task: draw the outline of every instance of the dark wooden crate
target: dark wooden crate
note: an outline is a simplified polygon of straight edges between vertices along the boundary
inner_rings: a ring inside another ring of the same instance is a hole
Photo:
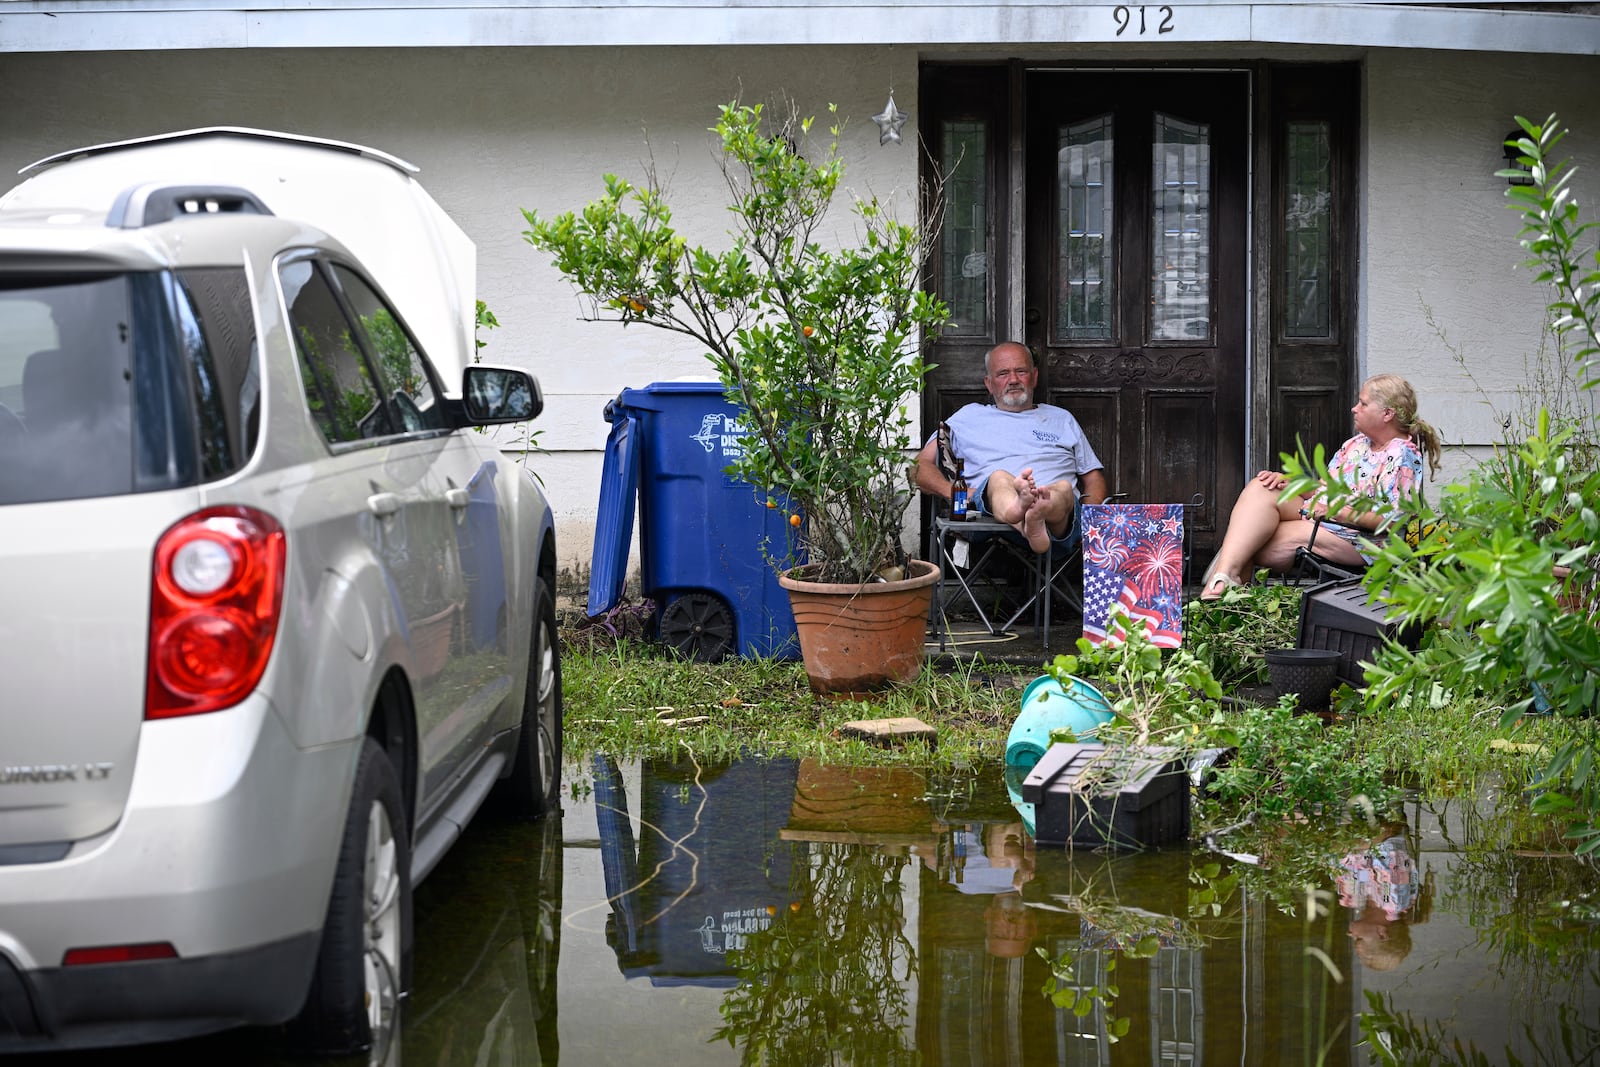
[[[1132,748],[1089,743],[1052,745],[1022,782],[1022,800],[1035,804],[1035,838],[1038,843],[1097,847],[1107,845],[1123,848],[1151,847],[1188,839],[1190,826],[1190,776],[1181,750],[1159,747]]]

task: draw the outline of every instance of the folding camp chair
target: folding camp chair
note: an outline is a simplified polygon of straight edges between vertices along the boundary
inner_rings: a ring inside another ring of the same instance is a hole
[[[948,644],[947,605],[963,603],[973,609],[991,637],[1003,634],[1029,612],[1044,644],[1048,646],[1052,601],[1058,594],[1080,611],[1082,601],[1070,579],[1080,558],[1077,516],[1065,538],[1053,539],[1049,553],[1035,553],[1020,533],[1006,523],[974,511],[960,518],[948,514],[946,503],[939,499],[928,532],[928,558],[939,565],[943,575],[934,588],[931,616],[941,652]],[[936,433],[938,463],[945,476],[953,479],[956,465],[946,431],[942,428]],[[1021,575],[1020,583],[1010,580],[1010,575]]]
[[[1312,532],[1307,544],[1295,550],[1293,571],[1295,584],[1318,584],[1329,581],[1354,579],[1360,577],[1367,569],[1364,563],[1351,563],[1334,560],[1317,551],[1318,538],[1323,522],[1321,518],[1313,519]],[[1332,535],[1327,535],[1323,541],[1330,539]]]
[[[1005,633],[1030,611],[1033,625],[1040,630],[1042,642],[1048,647],[1052,602],[1059,595],[1080,612],[1083,604],[1070,578],[1081,558],[1077,521],[1064,539],[1053,539],[1049,553],[1036,553],[1012,526],[986,515],[959,519],[941,513],[933,518],[929,532],[929,557],[939,565],[943,573],[933,592],[932,623],[942,652],[948,642],[947,605],[964,604],[974,610],[986,631],[993,637]],[[1007,573],[1022,575],[1021,586],[1007,580]]]
[[[1296,549],[1292,574],[1295,584],[1318,583],[1359,578],[1367,571],[1365,562],[1352,564],[1342,561],[1334,561],[1316,550],[1323,521],[1316,517],[1307,545]],[[1382,545],[1388,538],[1398,535],[1413,549],[1418,548],[1426,537],[1434,532],[1437,523],[1422,524],[1415,516],[1409,518],[1403,526],[1391,526],[1382,532],[1368,535],[1377,544]]]

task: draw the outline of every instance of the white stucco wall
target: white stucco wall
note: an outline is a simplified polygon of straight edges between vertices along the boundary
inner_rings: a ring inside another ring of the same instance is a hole
[[[1546,294],[1521,264],[1520,216],[1507,207],[1506,181],[1492,175],[1505,165],[1500,145],[1519,114],[1541,123],[1554,111],[1571,131],[1560,149],[1580,166],[1572,188],[1586,219],[1600,219],[1600,61],[1587,57],[1376,49],[1367,56],[1360,291],[1360,344],[1363,374],[1390,372],[1405,375],[1418,388],[1421,411],[1448,444],[1482,446],[1500,438],[1494,412],[1515,409],[1517,387],[1527,384],[1540,340]],[[1446,476],[1463,470],[1467,453],[1447,454]]]
[[[557,509],[561,567],[584,574],[590,559],[606,426],[601,409],[620,389],[707,371],[697,353],[659,331],[580,322],[581,303],[540,254],[522,240],[523,207],[549,214],[580,207],[599,192],[603,172],[639,179],[648,155],[671,186],[677,223],[688,233],[715,235],[727,230],[709,127],[719,102],[793,93],[807,114],[837,102],[846,121],[847,185],[903,201],[917,165],[911,142],[880,147],[870,116],[882,109],[890,89],[915,126],[918,52],[914,47],[329,49],[7,54],[0,63],[0,189],[13,185],[18,167],[64,148],[207,124],[260,126],[354,141],[387,150],[420,166],[422,183],[478,243],[479,293],[504,325],[486,334],[485,359],[525,366],[541,378],[547,411],[532,427],[548,454],[532,458]],[[1566,146],[1584,167],[1574,190],[1591,219],[1600,203],[1600,61],[1591,56],[1544,56],[1455,51],[1374,49],[1366,52],[1356,346],[1363,372],[1393,371],[1409,377],[1420,391],[1422,411],[1450,443],[1484,444],[1495,437],[1490,410],[1455,361],[1458,352],[1502,407],[1526,375],[1545,301],[1519,263],[1518,218],[1505,208],[1499,144],[1516,112],[1540,118],[1556,110],[1573,132]],[[1320,52],[1257,49],[1244,57],[1312,58]],[[1211,44],[1186,56],[1228,57],[1230,46]],[[1071,60],[1076,52],[1057,47],[1053,60]]]
[[[623,388],[709,372],[699,353],[662,331],[579,321],[583,306],[543,255],[522,240],[524,207],[548,215],[580,208],[602,191],[601,175],[609,172],[638,181],[650,156],[671,190],[675,225],[710,244],[729,228],[710,134],[718,105],[737,97],[755,103],[789,91],[826,137],[826,106],[836,104],[847,125],[841,144],[850,190],[902,202],[915,181],[914,116],[904,143],[882,146],[870,116],[882,110],[892,87],[901,110],[916,110],[917,56],[912,48],[867,47],[710,49],[688,48],[249,50],[5,55],[0,63],[0,190],[15,184],[19,167],[62,149],[205,125],[254,126],[346,140],[386,150],[420,167],[419,180],[477,243],[479,292],[502,325],[485,333],[484,360],[522,365],[538,375],[546,397],[545,414],[530,426],[549,455],[532,457],[557,512],[560,567],[586,573],[590,560],[605,439],[604,404]],[[517,426],[500,433],[508,447],[523,435]]]

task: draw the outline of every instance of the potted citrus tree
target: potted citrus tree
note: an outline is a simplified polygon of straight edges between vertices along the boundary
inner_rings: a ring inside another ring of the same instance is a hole
[[[763,547],[790,595],[808,674],[815,689],[828,692],[864,690],[913,677],[920,668],[929,595],[939,573],[934,564],[908,558],[903,535],[914,490],[907,476],[913,442],[911,411],[923,383],[922,338],[947,320],[947,308],[918,285],[929,245],[926,230],[897,220],[878,200],[854,200],[854,225],[844,241],[826,220],[843,176],[836,122],[820,149],[810,140],[814,122],[791,109],[773,119],[763,105],[722,105],[715,126],[730,203],[731,231],[712,248],[678,233],[663,189],[652,171],[640,186],[607,174],[602,196],[579,211],[546,218],[527,210],[525,240],[553,256],[554,265],[587,298],[587,319],[650,326],[691,338],[703,347],[730,400],[744,409],[743,455],[728,468],[772,503],[784,500],[797,517],[793,543]],[[837,618],[839,610],[865,616],[862,626]]]

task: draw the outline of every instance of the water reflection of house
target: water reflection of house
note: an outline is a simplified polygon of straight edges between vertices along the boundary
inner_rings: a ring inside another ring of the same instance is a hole
[[[595,809],[621,817],[599,828],[612,911],[609,935],[621,972],[645,986],[711,986],[694,1007],[722,1020],[737,1050],[761,1049],[771,1064],[812,1063],[817,1040],[835,1040],[863,1063],[916,1062],[934,1067],[1031,1067],[1035,1064],[1212,1064],[1357,1063],[1367,992],[1393,996],[1395,1009],[1442,1021],[1492,1057],[1501,1050],[1499,1000],[1516,993],[1516,981],[1498,975],[1477,923],[1501,937],[1508,906],[1533,925],[1544,891],[1519,904],[1507,882],[1464,874],[1440,895],[1483,893],[1482,899],[1429,910],[1439,883],[1470,859],[1457,853],[1462,834],[1382,826],[1334,844],[1320,827],[1289,828],[1260,847],[1273,855],[1261,865],[1183,846],[1142,853],[1030,848],[998,777],[950,786],[909,768],[852,769],[799,760],[700,768],[690,762],[646,762],[630,773],[626,800],[614,764],[596,765]],[[1517,890],[1538,886],[1576,898],[1594,881],[1564,853],[1528,855],[1489,850],[1488,862],[1513,865]],[[1510,1007],[1529,1028],[1552,1028],[1558,1010],[1591,1019],[1597,990],[1540,989],[1544,997]],[[1424,926],[1403,966],[1353,951],[1357,939],[1405,917]],[[1306,919],[1301,877],[1336,888],[1317,917]],[[1052,978],[1084,1002],[1083,1013],[1054,1005],[1043,991]],[[1559,977],[1583,984],[1582,960]],[[666,994],[678,1011],[689,991]],[[1325,954],[1337,978],[1309,950]]]
[[[1188,850],[1128,855],[1071,854],[1057,849],[1035,855],[1033,875],[1020,893],[1001,886],[988,898],[958,891],[947,872],[925,871],[921,880],[921,968],[916,1042],[927,1063],[941,1067],[1109,1064],[1112,1060],[1110,1032],[1119,1017],[1128,1021],[1114,1053],[1118,1063],[1272,1065],[1312,1061],[1330,1037],[1328,1062],[1348,1062],[1350,992],[1336,985],[1306,953],[1305,921],[1284,914],[1269,900],[1250,900],[1220,925],[1189,918]],[[1062,966],[1063,981],[1090,992],[1114,985],[1118,994],[1108,1001],[1093,998],[1086,1014],[1048,1007],[1042,991],[1053,970],[1039,950]],[[1306,1032],[1307,1004],[1313,1017],[1346,1024],[1341,1034]],[[1342,931],[1327,944],[1335,962],[1348,975],[1348,948]],[[1146,935],[1156,947],[1150,959],[1131,958],[1124,950]],[[1009,900],[1025,901],[1029,920],[1018,920]]]

